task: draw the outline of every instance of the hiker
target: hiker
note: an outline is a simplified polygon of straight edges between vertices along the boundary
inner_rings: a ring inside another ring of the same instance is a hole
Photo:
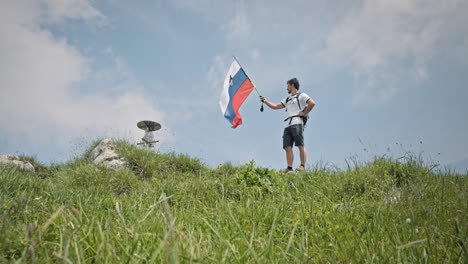
[[[299,82],[295,77],[287,81],[287,91],[290,95],[279,103],[275,104],[268,101],[262,96],[260,96],[260,100],[272,109],[281,109],[286,108],[287,117],[284,121],[283,148],[286,153],[287,167],[286,172],[288,173],[293,171],[292,165],[294,157],[292,148],[294,143],[299,148],[301,164],[296,170],[299,171],[304,171],[307,157],[307,153],[304,144],[304,128],[308,118],[308,115],[315,105],[314,100],[304,93],[299,93]]]

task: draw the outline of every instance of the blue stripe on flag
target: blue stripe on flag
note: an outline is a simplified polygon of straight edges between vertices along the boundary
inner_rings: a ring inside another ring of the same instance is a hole
[[[238,72],[232,77],[232,81],[233,85],[229,87],[229,101],[228,105],[224,114],[224,117],[228,119],[232,125],[233,118],[235,117],[235,112],[232,105],[232,99],[237,91],[240,87],[245,81],[248,77],[247,76],[242,68],[240,68]]]

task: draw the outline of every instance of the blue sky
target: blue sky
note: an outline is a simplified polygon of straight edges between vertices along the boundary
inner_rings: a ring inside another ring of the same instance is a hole
[[[321,162],[343,165],[346,159],[355,156],[362,160],[383,155],[401,156],[408,151],[422,155],[428,161],[454,167],[463,172],[468,169],[468,105],[468,27],[468,0],[418,0],[306,1],[254,1],[174,0],[161,1],[83,0],[19,0],[0,3],[0,135],[0,154],[24,154],[34,156],[44,163],[65,161],[82,152],[89,142],[98,137],[125,138],[135,143],[143,134],[135,125],[139,120],[148,119],[160,122],[164,128],[155,135],[161,142],[157,149],[162,152],[174,151],[200,158],[212,167],[227,161],[238,165],[254,159],[260,167],[285,168],[285,160],[281,137],[283,128],[284,111],[267,109],[261,114],[257,95],[254,91],[241,108],[244,124],[234,130],[223,117],[218,106],[223,81],[234,54],[239,59],[246,72],[264,96],[270,101],[278,102],[287,96],[286,81],[296,76],[301,84],[301,91],[310,95],[317,103],[305,132],[310,164]],[[295,165],[299,164],[297,149]]]

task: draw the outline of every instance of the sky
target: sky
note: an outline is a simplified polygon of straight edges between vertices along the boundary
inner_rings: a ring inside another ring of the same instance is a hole
[[[153,120],[161,123],[162,129],[154,134],[159,142],[154,151],[186,154],[198,158],[213,168],[228,161],[238,166],[254,159],[258,166],[280,169],[286,166],[282,141],[284,110],[260,109],[261,103],[254,91],[240,108],[244,124],[233,130],[217,106],[225,76],[235,55],[260,93],[275,104],[287,97],[286,80],[297,77],[302,91],[312,97],[316,103],[305,131],[309,167],[322,165],[341,166],[351,159],[370,160],[375,156],[401,157],[410,153],[420,156],[428,163],[463,172],[468,171],[468,84],[468,0],[372,0],[342,1],[314,0],[308,1],[224,0],[137,0],[0,0],[0,154],[29,155],[46,164],[65,162],[83,153],[87,146],[96,139],[108,137],[136,142],[145,134],[135,126],[139,120]],[[299,155],[296,147],[294,167],[299,166]]]

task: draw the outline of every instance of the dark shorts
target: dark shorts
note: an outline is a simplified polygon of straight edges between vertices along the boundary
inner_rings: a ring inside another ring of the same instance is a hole
[[[293,143],[295,143],[295,146],[304,146],[303,125],[301,124],[295,124],[297,125],[292,125],[284,129],[283,140],[283,148],[287,147],[288,146],[293,146]]]

